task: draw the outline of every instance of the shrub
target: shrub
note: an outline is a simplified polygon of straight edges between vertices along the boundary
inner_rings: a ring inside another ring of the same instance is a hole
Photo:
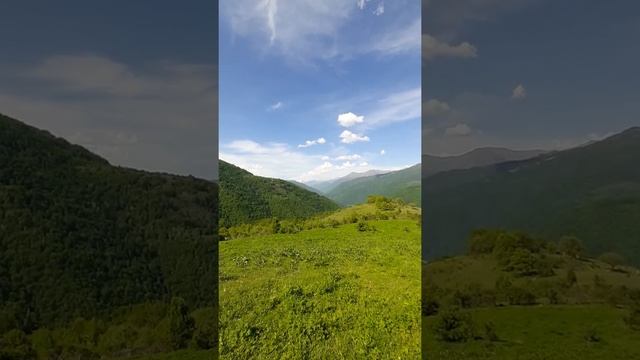
[[[187,343],[192,337],[194,329],[194,319],[189,314],[188,309],[183,299],[175,296],[171,301],[168,317],[169,317],[169,329],[171,342],[173,349],[178,350],[186,347]]]
[[[358,231],[363,232],[375,231],[375,227],[371,226],[368,222],[364,221],[359,221],[357,225],[357,227]]]
[[[435,325],[435,333],[440,340],[448,342],[463,342],[467,341],[473,337],[473,322],[470,314],[462,312],[455,308],[450,308],[439,315]]]
[[[422,316],[432,316],[437,314],[440,307],[440,305],[438,301],[434,299],[424,299],[422,302]]]

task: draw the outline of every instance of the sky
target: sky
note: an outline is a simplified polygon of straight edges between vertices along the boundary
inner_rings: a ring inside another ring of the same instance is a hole
[[[485,146],[502,146],[518,149],[563,149],[602,138],[640,124],[640,91],[638,86],[640,57],[640,3],[634,1],[530,0],[427,0],[423,0],[423,110],[423,153],[435,155],[454,155]]]
[[[220,95],[220,158],[258,175],[306,182],[327,180],[372,169],[393,170],[410,166],[420,162],[421,131],[420,2],[413,0],[239,0],[222,2],[220,9]]]
[[[194,0],[180,3],[168,0],[127,1],[123,0],[104,2],[72,0],[52,1],[23,0],[3,3],[0,19],[0,43],[4,49],[0,54],[0,112],[85,147],[109,160],[112,164],[140,169],[195,176],[212,180],[217,178],[217,106],[218,14],[217,1]]]

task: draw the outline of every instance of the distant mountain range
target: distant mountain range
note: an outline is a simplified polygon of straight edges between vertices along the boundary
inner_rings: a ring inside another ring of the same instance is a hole
[[[372,175],[355,177],[342,181],[325,194],[326,196],[340,204],[345,206],[365,202],[368,195],[381,195],[400,198],[410,203],[420,206],[420,198],[421,166],[418,164],[408,168],[396,171],[389,172],[371,171]]]
[[[473,229],[485,227],[519,229],[538,235],[555,239],[563,235],[574,235],[581,239],[588,253],[594,256],[609,250],[623,254],[634,264],[640,264],[640,168],[640,128],[633,128],[603,140],[567,150],[540,154],[528,159],[505,161],[485,166],[457,169],[436,173],[424,179],[422,196],[424,201],[424,240],[423,245],[425,258],[431,259],[447,255],[456,255],[464,252],[468,235]]]
[[[422,155],[422,163],[425,164],[425,171],[422,177],[428,177],[445,171],[466,169],[495,164],[508,161],[512,161],[528,159],[546,153],[542,150],[533,150],[519,151],[496,147],[485,147],[476,149],[461,155],[451,156],[444,156]]]
[[[356,179],[366,177],[382,174],[390,171],[378,170],[371,170],[364,172],[353,172],[343,177],[338,178],[330,180],[322,181],[310,181],[305,184],[323,194],[327,194],[328,193],[339,185],[345,182]]]
[[[220,192],[220,226],[231,226],[266,218],[288,218],[307,217],[324,212],[339,209],[338,205],[324,196],[309,190],[303,184],[297,185],[291,182],[283,180],[256,176],[245,170],[224,161],[219,160]]]
[[[428,177],[444,171],[465,169],[493,164],[508,161],[527,159],[545,153],[541,150],[518,151],[501,148],[488,148],[478,149],[458,156],[440,156],[424,155],[421,162],[425,165],[424,173],[420,164],[415,165],[411,167],[396,171],[371,170],[364,173],[353,173],[338,179],[321,182],[310,182],[305,185],[318,190],[315,191],[322,194],[342,205],[352,205],[366,201],[367,195],[376,194],[392,197],[397,197],[420,206],[421,202],[421,177]]]
[[[215,261],[217,246],[217,184],[191,177],[145,172],[110,165],[106,160],[79,146],[0,114],[0,333],[16,327],[28,332],[39,326],[52,327],[78,317],[89,319],[120,307],[147,302],[166,301],[172,296],[182,296],[190,306],[214,305],[217,294],[217,270]]]

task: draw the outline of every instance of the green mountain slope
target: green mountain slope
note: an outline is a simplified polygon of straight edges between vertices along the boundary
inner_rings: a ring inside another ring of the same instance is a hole
[[[343,182],[327,193],[327,197],[343,205],[350,205],[365,202],[368,195],[381,195],[389,197],[397,197],[402,199],[407,202],[415,204],[419,206],[420,202],[421,165],[419,164],[402,170],[376,175],[357,178]]]
[[[217,188],[215,183],[190,177],[151,173],[112,166],[105,160],[78,146],[0,114],[0,328],[0,333],[12,328],[18,328],[28,332],[38,327],[62,324],[76,317],[88,318],[109,312],[121,306],[153,301],[166,301],[172,296],[182,296],[189,306],[214,305],[217,292],[216,248]]]
[[[640,332],[633,328],[640,320],[640,313],[635,310],[640,293],[640,271],[636,268],[617,264],[603,257],[603,261],[567,253],[564,247],[519,233],[492,230],[475,232],[471,237],[469,254],[436,260],[423,265],[422,289],[423,295],[423,346],[427,345],[429,357],[435,359],[467,358],[472,359],[513,359],[527,353],[527,359],[549,358],[572,360],[579,354],[581,359],[636,358],[640,357],[640,348],[632,345],[640,341]],[[454,325],[450,327],[442,326],[446,322]],[[454,317],[461,321],[451,322]]]
[[[367,177],[382,174],[389,172],[390,171],[378,170],[370,170],[363,172],[353,172],[345,176],[339,178],[323,181],[311,181],[306,184],[315,189],[319,190],[322,194],[326,194],[335,188],[342,183],[359,178]]]
[[[425,179],[423,192],[426,235],[424,244],[426,258],[431,259],[446,255],[460,254],[464,249],[464,240],[471,230],[484,227],[518,229],[549,238],[556,238],[563,235],[575,235],[582,240],[589,254],[596,255],[609,251],[625,254],[633,264],[640,264],[640,240],[638,236],[640,213],[640,168],[637,164],[640,157],[640,128],[632,128],[622,133],[598,142],[572,149],[543,155],[528,160],[508,162],[485,167],[450,171],[434,175]]]
[[[417,221],[421,215],[418,208],[390,202],[386,203],[358,205],[297,222],[294,232],[284,226],[276,233],[238,238],[220,242],[220,290],[222,294],[220,318],[220,351],[222,359],[316,359],[333,358],[356,359],[417,359],[420,355],[420,262],[420,228]]]
[[[316,193],[309,191],[284,180],[254,176],[249,172],[238,167],[220,160],[219,164],[220,188],[220,226],[231,226],[271,217],[288,218],[307,217],[319,213],[337,209],[338,205],[326,198]]]

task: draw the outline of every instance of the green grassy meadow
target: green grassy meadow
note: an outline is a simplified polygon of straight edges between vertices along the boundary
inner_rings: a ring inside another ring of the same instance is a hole
[[[566,360],[617,359],[640,359],[640,270],[631,266],[607,263],[606,258],[594,259],[581,256],[577,253],[566,254],[563,247],[522,234],[500,231],[479,233],[473,237],[468,255],[446,258],[423,264],[423,350],[427,359],[516,359],[527,360],[550,359]]]
[[[420,355],[420,242],[419,209],[402,205],[391,210],[379,210],[371,203],[338,211],[313,221],[320,226],[292,234],[275,234],[228,240],[220,243],[220,355],[221,359],[369,359],[417,359]]]
[[[499,340],[489,341],[482,339],[458,343],[446,343],[437,339],[435,333],[436,317],[425,317],[423,327],[424,348],[428,359],[445,359],[449,360],[466,359],[544,360],[548,359],[561,360],[640,359],[640,332],[629,329],[622,321],[624,310],[606,305],[587,305],[571,306],[563,305],[551,306],[483,308],[469,310],[475,323],[480,327],[484,323],[492,322]],[[586,339],[593,335],[599,338],[598,342]]]

